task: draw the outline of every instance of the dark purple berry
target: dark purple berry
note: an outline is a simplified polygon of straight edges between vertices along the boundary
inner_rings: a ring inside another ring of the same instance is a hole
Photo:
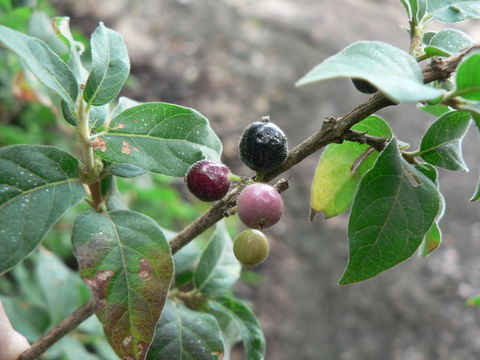
[[[360,79],[353,78],[352,81],[353,84],[357,90],[363,93],[370,94],[372,94],[378,91],[378,89],[367,81]]]
[[[283,202],[281,197],[277,190],[271,186],[263,183],[254,183],[256,184],[249,185],[239,194],[237,212],[241,220],[247,227],[255,229],[261,229],[270,227],[279,221],[283,212]]]
[[[229,176],[230,172],[229,168],[223,164],[208,160],[202,160],[192,165],[187,174],[186,179],[187,185],[191,193],[201,200],[202,200],[207,202],[221,200],[229,190],[230,182]]]
[[[234,241],[234,247],[233,249],[235,256],[239,262],[245,266],[254,266],[264,261],[268,256],[270,248],[268,240],[264,234],[261,231],[253,229],[247,229],[238,234]]]
[[[258,172],[265,172],[273,170],[281,166],[287,158],[288,150],[287,138],[281,129],[276,125],[271,122],[258,121],[249,125],[244,131],[241,138],[239,146],[240,158],[249,168]]]

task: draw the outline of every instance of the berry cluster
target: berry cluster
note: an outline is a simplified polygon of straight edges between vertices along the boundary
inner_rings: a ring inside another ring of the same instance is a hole
[[[245,266],[254,266],[265,260],[269,252],[269,244],[267,238],[259,229],[271,227],[279,221],[283,212],[283,201],[278,191],[273,187],[264,183],[252,183],[244,188],[238,197],[237,212],[240,219],[246,226],[250,228],[238,234],[234,241],[234,253],[238,260]],[[251,124],[243,131],[239,146],[240,159],[249,167],[257,172],[257,179],[261,174],[277,169],[286,161],[288,154],[287,138],[281,129],[276,125],[270,122],[268,117]],[[191,193],[201,200],[209,202],[222,199],[228,192],[232,178],[239,178],[234,176],[226,165],[209,160],[201,160],[191,166],[186,176],[187,186]]]

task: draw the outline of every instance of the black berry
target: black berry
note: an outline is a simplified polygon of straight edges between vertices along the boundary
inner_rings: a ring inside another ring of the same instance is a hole
[[[229,168],[223,164],[208,160],[202,160],[192,165],[187,174],[186,179],[187,185],[191,193],[201,200],[208,202],[220,200],[228,192],[230,184],[229,174],[230,174]]]
[[[378,89],[367,81],[360,79],[355,79],[355,78],[351,80],[353,84],[357,90],[363,93],[371,94],[376,92],[379,90]]]
[[[247,166],[253,170],[261,172],[265,172],[273,170],[281,166],[286,160],[288,153],[288,148],[286,136],[280,128],[271,122],[266,122],[258,121],[249,125],[244,131],[241,138],[239,146],[240,158]]]
[[[237,212],[241,220],[247,227],[255,229],[261,229],[270,227],[279,221],[283,212],[283,202],[281,197],[277,190],[268,184],[260,183],[256,183],[246,187],[240,194],[238,200]]]
[[[234,240],[234,253],[238,261],[245,266],[254,266],[262,262],[267,258],[270,249],[268,240],[264,234],[261,231],[252,229],[241,231]]]

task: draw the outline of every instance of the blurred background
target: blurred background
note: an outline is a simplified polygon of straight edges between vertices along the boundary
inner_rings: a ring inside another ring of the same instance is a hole
[[[408,48],[407,19],[400,1],[392,0],[261,0],[142,0],[53,0],[36,2],[46,13],[70,16],[77,38],[88,38],[100,21],[124,35],[132,62],[131,77],[122,94],[139,101],[164,101],[192,107],[205,114],[224,143],[223,161],[236,173],[246,175],[251,173],[239,160],[237,146],[241,132],[249,123],[266,114],[285,131],[292,147],[317,130],[326,116],[341,116],[368,98],[353,88],[348,80],[335,80],[295,89],[294,83],[316,64],[356,40],[381,40],[403,48]],[[251,301],[265,331],[268,347],[266,360],[361,360],[382,359],[405,360],[480,360],[480,314],[478,308],[464,306],[467,297],[480,294],[480,204],[467,201],[475,189],[480,169],[478,158],[478,134],[472,126],[464,142],[464,154],[470,173],[454,173],[440,170],[440,186],[446,198],[446,213],[440,224],[443,234],[442,246],[425,260],[415,256],[391,270],[362,283],[339,287],[337,282],[347,261],[346,215],[324,221],[320,216],[312,223],[308,222],[310,184],[320,153],[316,153],[288,172],[291,188],[283,194],[287,212],[282,221],[267,233],[272,243],[271,257],[256,270],[260,277],[250,273],[236,288],[240,296]],[[135,181],[120,181],[120,187],[129,198],[133,209],[141,209],[167,228],[178,230],[202,212],[206,206],[193,200],[186,192],[183,184],[164,177],[142,177]],[[69,131],[56,125],[55,113],[28,101],[28,92],[20,92],[12,99],[9,86],[3,86],[0,104],[0,145],[34,142],[58,145],[58,131]],[[436,118],[417,110],[413,103],[383,110],[379,114],[390,123],[396,135],[416,148],[424,131]],[[61,255],[67,264],[71,263],[69,239],[61,230],[71,226],[72,214],[47,238],[46,247]],[[4,68],[8,57],[0,67],[3,85],[15,83],[15,89],[21,89],[21,79],[14,79]],[[471,22],[463,26],[474,40],[480,37],[479,23]],[[3,284],[3,293],[8,293],[8,285]],[[240,349],[234,359],[242,359]]]

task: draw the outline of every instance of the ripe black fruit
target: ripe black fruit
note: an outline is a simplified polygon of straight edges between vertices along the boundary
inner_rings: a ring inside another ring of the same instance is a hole
[[[264,261],[268,256],[270,247],[269,246],[268,240],[263,233],[258,230],[249,229],[238,234],[234,241],[234,253],[238,261],[245,266],[254,266]]]
[[[208,202],[220,200],[228,192],[230,184],[230,178],[229,180],[230,171],[228,167],[223,164],[208,160],[202,160],[192,165],[187,174],[186,179],[187,185],[191,193],[201,200]]]
[[[367,81],[360,79],[355,79],[355,78],[351,80],[353,84],[358,91],[365,93],[370,94],[374,93],[378,91],[378,89]]]
[[[244,131],[241,138],[239,146],[240,158],[249,168],[258,172],[265,172],[273,170],[281,166],[286,160],[288,153],[288,146],[286,137],[283,131],[277,126],[271,122],[258,121],[249,125]]]

